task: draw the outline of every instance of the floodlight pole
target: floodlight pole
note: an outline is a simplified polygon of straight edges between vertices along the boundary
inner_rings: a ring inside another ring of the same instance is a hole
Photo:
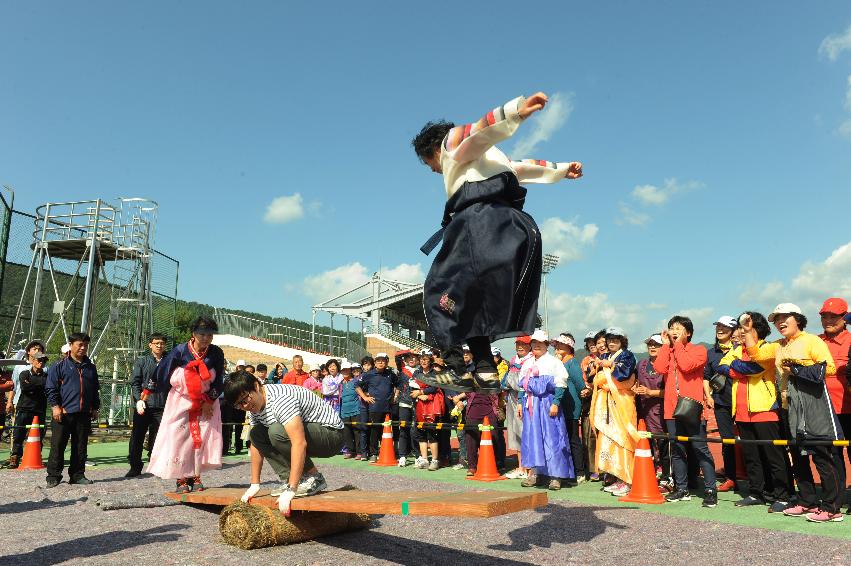
[[[542,259],[543,290],[544,296],[544,306],[545,312],[544,323],[546,331],[549,332],[548,304],[547,277],[548,273],[555,269],[559,263],[560,257],[554,254],[545,254]]]

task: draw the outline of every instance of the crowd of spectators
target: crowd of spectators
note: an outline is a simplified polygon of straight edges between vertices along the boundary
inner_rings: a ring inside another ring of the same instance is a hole
[[[494,451],[498,469],[527,488],[542,485],[555,490],[589,481],[615,496],[629,494],[640,423],[651,433],[669,434],[650,441],[657,477],[669,503],[685,501],[702,492],[704,508],[718,506],[717,492],[737,491],[736,507],[766,506],[768,512],[820,522],[840,522],[846,482],[845,449],[825,443],[851,435],[851,390],[848,363],[851,335],[845,327],[851,317],[844,299],[829,298],[819,312],[823,334],[807,333],[808,320],[798,306],[784,302],[768,315],[753,311],[721,316],[714,325],[715,341],[708,348],[692,340],[696,331],[688,316],[672,316],[666,327],[643,340],[649,356],[639,360],[630,348],[628,333],[616,326],[583,334],[584,358],[577,358],[577,341],[569,331],[550,339],[541,331],[515,339],[515,352],[504,357],[498,347],[491,350],[502,384],[501,393],[455,392],[427,385],[421,378],[441,369],[443,362],[437,349],[396,351],[392,362],[385,352],[353,362],[329,359],[319,367],[307,368],[301,356],[295,355],[290,364],[252,365],[238,359],[235,370],[251,372],[261,383],[301,385],[320,397],[339,414],[344,424],[343,458],[375,463],[379,455],[382,424],[388,416],[393,421],[394,457],[399,465],[432,471],[451,466],[475,476],[482,426],[486,418],[494,428]],[[9,468],[18,466],[28,426],[36,416],[43,423],[50,407],[52,434],[48,483],[59,483],[67,441],[73,443],[69,470],[71,483],[89,483],[84,474],[88,431],[100,408],[97,373],[87,356],[88,336],[75,333],[57,363],[49,366],[43,343],[34,340],[23,349],[27,364],[16,366],[10,378],[0,381],[4,412],[15,415]],[[145,419],[135,422],[130,447],[130,476],[140,474],[144,435],[154,438],[162,404],[149,397]],[[241,453],[248,439],[245,412],[222,402],[223,453]],[[741,444],[746,477],[736,477],[735,447],[724,444],[718,467],[706,442],[670,440],[675,436],[702,437],[716,432],[725,438],[769,441]],[[150,342],[151,353],[139,359],[134,369],[133,392],[164,355],[166,337],[155,333]],[[539,464],[538,445],[567,457],[566,465]],[[550,377],[543,389],[536,384],[545,372]],[[555,371],[546,364],[550,356],[560,363]],[[706,430],[712,413],[718,430]],[[812,467],[816,468],[821,487],[817,492]],[[509,466],[508,451],[516,454],[516,465]],[[795,440],[788,448],[770,441]],[[475,372],[468,349],[464,359]],[[770,341],[773,330],[781,337]]]

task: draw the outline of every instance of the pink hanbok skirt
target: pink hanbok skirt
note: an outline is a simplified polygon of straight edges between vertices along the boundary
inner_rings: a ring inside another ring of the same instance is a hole
[[[212,469],[222,468],[222,433],[220,404],[218,400],[214,401],[212,415],[207,421],[201,414],[199,421],[201,440],[201,448],[195,449],[189,427],[189,413],[192,403],[187,393],[183,367],[178,367],[173,372],[170,380],[172,387],[168,395],[159,430],[147,469],[147,472],[164,479],[177,479],[195,476]],[[206,392],[215,375],[207,382],[202,381],[202,391]],[[209,372],[214,375],[214,369]]]

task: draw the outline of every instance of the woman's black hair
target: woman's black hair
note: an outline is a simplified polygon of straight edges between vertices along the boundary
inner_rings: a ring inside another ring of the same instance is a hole
[[[40,347],[41,351],[44,352],[46,351],[44,343],[40,340],[32,340],[25,346],[24,351],[28,353],[30,349],[37,346]]]
[[[425,160],[433,157],[443,140],[451,129],[455,127],[454,123],[442,120],[434,122],[428,122],[414,138],[411,142],[417,156],[425,164]]]
[[[210,332],[218,332],[218,327],[216,322],[212,318],[205,316],[198,316],[193,322],[191,326],[191,332],[194,333],[199,331]]]
[[[255,391],[260,384],[257,378],[247,371],[241,370],[230,375],[224,381],[223,391],[225,402],[228,406],[232,406],[246,393],[251,393]]]
[[[372,366],[376,365],[375,364],[374,358],[371,356],[365,356],[361,359],[360,364],[362,367],[366,364],[368,364]]]
[[[803,314],[795,313],[791,313],[795,319],[799,328],[799,330],[803,331],[807,324],[807,318]]]
[[[605,338],[606,334],[606,332],[604,328],[603,330],[601,330],[595,334],[593,339],[595,343],[601,338]]]
[[[754,330],[756,331],[759,340],[764,340],[771,332],[771,327],[764,315],[758,312],[751,311],[747,311],[743,314],[749,315],[752,321]]]
[[[628,339],[626,336],[615,334],[606,334],[606,339],[613,338],[618,339],[621,343],[621,349],[628,350]]]
[[[667,328],[670,329],[673,325],[678,323],[684,327],[687,331],[689,335],[687,341],[690,342],[694,334],[693,323],[689,317],[688,317],[678,315],[673,317],[668,321]]]
[[[341,368],[340,364],[337,359],[332,358],[328,360],[327,360],[326,364],[324,364],[325,368],[330,372],[329,366],[333,364],[334,365],[336,365],[338,373],[339,373]]]

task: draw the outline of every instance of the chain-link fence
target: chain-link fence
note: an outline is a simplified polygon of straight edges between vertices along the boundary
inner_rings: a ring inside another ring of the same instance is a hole
[[[148,264],[151,295],[151,308],[138,309],[138,298],[145,275],[137,258],[117,256],[99,265],[97,286],[92,298],[92,347],[98,346],[93,358],[101,378],[102,405],[108,412],[110,422],[128,422],[130,418],[129,380],[134,360],[146,350],[148,331],[163,333],[172,341],[175,333],[179,263],[175,259],[154,250]],[[4,251],[0,265],[0,342],[12,352],[22,348],[30,337],[39,338],[47,343],[47,353],[54,361],[60,354],[60,348],[67,340],[65,333],[78,330],[82,325],[87,258],[69,259],[52,256],[46,259],[42,270],[37,302],[35,279],[39,271],[34,255],[35,244],[38,239],[34,233],[36,216],[9,208],[4,199],[0,204],[0,251]],[[34,303],[40,306],[33,321]],[[139,327],[144,334],[137,340]]]
[[[306,329],[293,327],[227,312],[217,308],[214,317],[221,333],[256,338],[276,344],[304,351],[344,357],[353,360],[359,360],[368,353],[364,347],[362,334],[358,334],[359,341],[353,340],[354,334],[343,331],[339,334],[324,333],[319,330]]]

